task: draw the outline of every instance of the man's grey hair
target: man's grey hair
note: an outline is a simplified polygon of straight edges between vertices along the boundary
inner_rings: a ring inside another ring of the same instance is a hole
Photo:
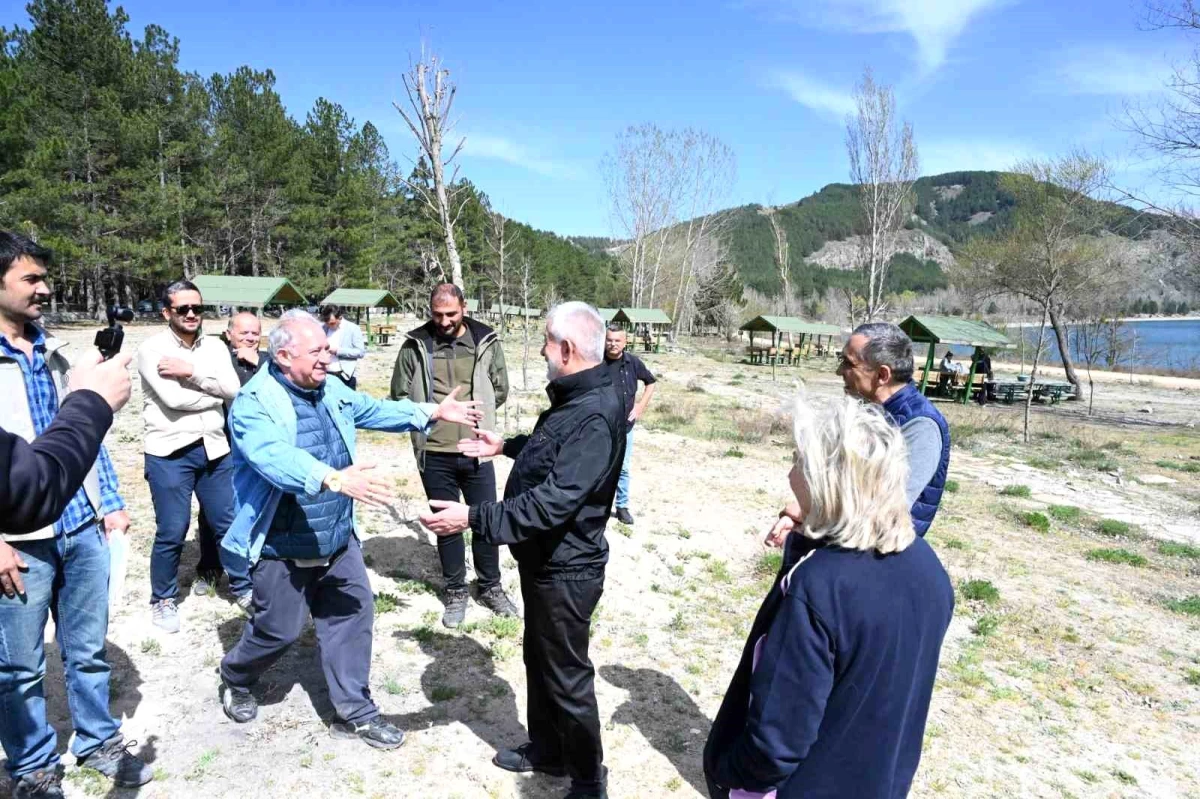
[[[862,349],[862,357],[867,364],[874,368],[888,365],[892,375],[892,384],[896,385],[910,382],[914,371],[913,348],[911,339],[897,325],[884,322],[869,322],[861,325],[854,329],[852,335],[861,335],[868,340]]]
[[[552,340],[556,342],[570,341],[587,363],[600,363],[604,356],[604,350],[606,325],[596,308],[582,301],[570,301],[554,306],[548,313],[547,328]]]
[[[280,351],[288,349],[295,337],[295,330],[301,324],[309,324],[321,328],[321,323],[313,315],[302,309],[292,309],[282,315],[277,325],[271,332],[268,338],[268,347],[270,355],[273,360]]]

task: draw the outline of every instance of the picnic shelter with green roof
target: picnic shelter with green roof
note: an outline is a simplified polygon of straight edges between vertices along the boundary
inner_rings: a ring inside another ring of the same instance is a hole
[[[307,303],[306,297],[287,279],[282,277],[264,277],[213,275],[196,275],[191,281],[201,293],[204,304],[213,306],[222,305],[260,309],[271,304],[302,305]]]
[[[970,370],[961,400],[965,405],[973,390],[976,367],[983,351],[1009,348],[1014,346],[1007,337],[984,322],[956,317],[926,316],[913,315],[900,322],[899,326],[916,345],[928,343],[928,351],[919,390],[925,393],[935,360],[935,348],[939,345],[963,345],[973,347]]]
[[[621,308],[616,310],[610,321],[621,325],[631,332],[636,332],[639,328],[643,333],[643,340],[645,351],[659,352],[661,335],[664,328],[670,327],[673,323],[670,317],[661,309],[653,308]],[[650,340],[653,332],[653,341]]]
[[[794,360],[802,355],[810,356],[815,346],[818,355],[825,358],[831,352],[834,337],[842,335],[842,329],[835,325],[813,322],[793,317],[762,315],[747,321],[739,329],[749,333],[749,350],[751,362],[779,359],[784,351],[783,336],[788,335],[790,346],[786,347],[788,360]],[[755,333],[770,333],[771,342],[768,348],[755,348],[754,343]],[[799,341],[794,340],[793,336],[799,336]]]
[[[365,308],[366,316],[366,331],[369,343],[387,344],[395,331],[390,322],[390,314],[392,310],[401,308],[401,304],[390,291],[379,289],[338,288],[328,295],[322,300],[321,305],[335,305],[345,308],[356,308],[356,320],[361,322],[362,312]],[[372,329],[370,321],[370,312],[372,308],[385,308],[386,321]]]

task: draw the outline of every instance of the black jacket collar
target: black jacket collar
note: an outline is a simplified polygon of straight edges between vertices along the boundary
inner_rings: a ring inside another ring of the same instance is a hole
[[[550,399],[552,407],[557,407],[570,401],[599,387],[613,385],[603,362],[593,367],[571,375],[554,379],[547,386],[546,391]]]

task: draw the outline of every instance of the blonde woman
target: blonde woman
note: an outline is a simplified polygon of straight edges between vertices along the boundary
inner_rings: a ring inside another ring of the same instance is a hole
[[[712,797],[853,797],[863,799],[906,796],[916,771],[940,649],[953,609],[953,586],[931,547],[915,535],[904,488],[908,473],[902,435],[878,407],[844,396],[816,414],[799,399],[794,412],[796,455],[789,479],[799,507],[785,565],[759,612],[705,748],[705,770]]]

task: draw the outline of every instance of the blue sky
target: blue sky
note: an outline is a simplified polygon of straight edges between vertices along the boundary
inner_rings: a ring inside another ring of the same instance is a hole
[[[902,115],[912,122],[925,175],[957,169],[1003,169],[1022,157],[1052,156],[1079,144],[1113,158],[1123,181],[1147,186],[1152,176],[1115,123],[1125,102],[1154,104],[1171,64],[1187,57],[1187,42],[1172,32],[1146,32],[1141,0],[698,0],[653,3],[622,0],[559,2],[333,2],[266,0],[133,0],[123,3],[136,36],[147,23],[157,22],[181,40],[183,68],[207,75],[244,65],[274,69],[288,111],[300,120],[321,95],[342,104],[359,124],[370,119],[386,134],[393,156],[402,163],[415,150],[390,102],[403,96],[401,77],[424,40],[442,55],[458,83],[458,131],[467,137],[461,171],[490,195],[496,208],[514,218],[564,234],[601,235],[612,233],[599,163],[621,128],[643,122],[704,129],[730,145],[738,158],[738,177],[728,204],[795,201],[829,183],[848,179],[843,127],[854,83],[869,64],[879,80],[895,86]],[[0,0],[0,25],[26,24],[23,3]]]

